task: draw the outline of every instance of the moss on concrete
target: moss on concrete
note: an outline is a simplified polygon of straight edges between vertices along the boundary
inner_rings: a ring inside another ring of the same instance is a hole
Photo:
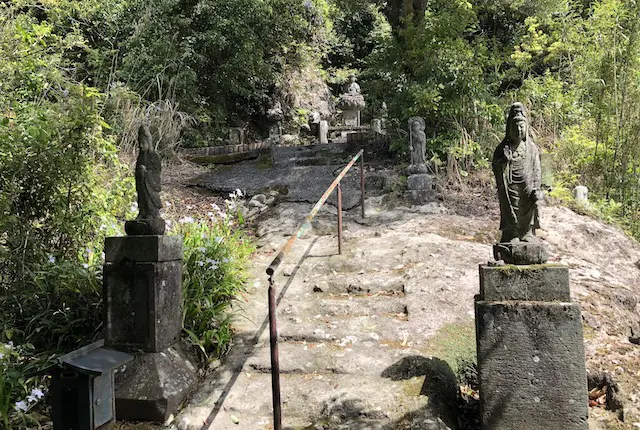
[[[458,364],[463,361],[476,363],[476,357],[475,323],[472,319],[458,322],[447,324],[440,328],[436,334],[428,340],[427,348],[426,349],[429,354],[445,361],[450,366],[454,373],[458,374]]]

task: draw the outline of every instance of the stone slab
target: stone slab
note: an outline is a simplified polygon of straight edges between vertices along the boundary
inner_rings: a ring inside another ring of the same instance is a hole
[[[555,429],[572,430],[588,430],[587,380],[580,309],[577,304],[557,302],[553,303],[533,302],[493,302],[477,301],[475,305],[482,428],[489,430]]]
[[[122,264],[107,262],[103,268],[103,297],[105,301],[105,346],[124,351],[141,351],[157,352],[174,343],[179,337],[182,324],[182,260],[155,263],[143,262],[132,263],[125,260]]]
[[[182,246],[183,240],[181,236],[153,235],[155,236],[135,236],[109,237],[105,239],[105,262],[121,262],[125,260],[136,262],[158,262],[180,260],[182,259]]]
[[[493,267],[480,264],[479,268],[480,276],[480,299],[487,301],[519,301],[570,302],[569,271],[567,267],[552,265],[542,265],[520,266],[510,265]]]
[[[120,368],[115,374],[116,392],[115,390],[116,416],[118,420],[133,421],[150,421],[163,422],[167,420],[171,414],[175,413],[182,402],[193,390],[197,384],[196,368],[175,345],[160,352],[139,355],[130,363]]]

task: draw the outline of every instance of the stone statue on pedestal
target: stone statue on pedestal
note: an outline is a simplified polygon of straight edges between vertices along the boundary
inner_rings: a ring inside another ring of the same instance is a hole
[[[339,109],[343,110],[343,114],[345,125],[352,126],[360,126],[360,112],[366,105],[366,104],[359,85],[356,81],[356,77],[352,75],[349,83],[346,87],[344,93],[340,95],[338,105]]]
[[[492,168],[496,178],[501,216],[500,229],[502,233],[500,243],[494,247],[494,255],[508,263],[519,264],[536,264],[545,262],[548,258],[546,248],[535,236],[535,229],[539,228],[538,202],[542,200],[540,156],[537,147],[529,135],[527,118],[524,106],[520,103],[515,103],[510,106],[507,121],[506,136],[494,152]],[[518,245],[521,241],[526,244]]]
[[[269,134],[269,138],[279,143],[282,132],[281,127],[282,120],[284,119],[284,115],[281,103],[278,100],[274,99],[271,106],[266,113],[267,119],[270,123]]]
[[[160,235],[164,234],[165,228],[165,222],[161,217],[159,212],[162,207],[160,196],[161,186],[161,176],[162,164],[160,155],[153,148],[151,134],[147,125],[141,125],[138,132],[139,155],[136,162],[135,175],[137,198],[139,213],[135,220],[125,222],[125,230],[128,235]]]
[[[413,117],[409,119],[410,140],[411,164],[408,169],[409,175],[418,174],[426,174],[428,171],[425,158],[426,148],[425,121],[422,117]]]

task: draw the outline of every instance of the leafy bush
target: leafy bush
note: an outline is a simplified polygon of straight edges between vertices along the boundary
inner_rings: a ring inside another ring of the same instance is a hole
[[[231,214],[234,209],[230,204],[225,212],[215,206],[208,219],[194,220],[190,218],[182,218],[174,232],[184,236],[183,292],[183,328],[192,345],[198,349],[204,358],[208,358],[211,354],[218,357],[228,351],[232,334],[231,323],[239,297],[245,293],[246,271],[249,256],[255,248],[241,228],[236,227]]]

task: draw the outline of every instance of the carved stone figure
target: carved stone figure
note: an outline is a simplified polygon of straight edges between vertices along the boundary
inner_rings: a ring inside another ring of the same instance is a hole
[[[339,109],[343,110],[343,114],[345,125],[356,126],[360,126],[360,112],[366,105],[364,97],[361,93],[360,87],[356,80],[355,76],[350,76],[350,82],[345,89],[344,93],[340,95],[338,105]]]
[[[147,125],[141,125],[138,132],[139,155],[136,162],[135,175],[137,198],[139,213],[135,220],[125,222],[125,230],[128,235],[160,235],[164,234],[165,228],[165,222],[160,216],[160,210],[162,207],[160,196],[161,186],[161,173],[162,165],[160,156],[153,148],[151,134]]]
[[[269,138],[277,142],[279,142],[281,135],[281,123],[284,118],[284,115],[281,103],[274,99],[271,107],[267,111],[267,119],[270,123],[269,130]]]
[[[501,243],[531,242],[535,240],[535,228],[539,228],[538,211],[538,203],[543,196],[540,189],[541,177],[540,157],[538,149],[528,133],[528,123],[524,106],[520,103],[515,103],[510,106],[507,122],[505,138],[495,150],[492,163],[492,167],[496,178],[500,207],[501,217],[500,228],[502,232]]]
[[[409,123],[410,137],[411,164],[407,172],[411,175],[416,174],[426,174],[428,171],[425,158],[426,147],[425,120],[420,117],[411,117],[408,122]]]

